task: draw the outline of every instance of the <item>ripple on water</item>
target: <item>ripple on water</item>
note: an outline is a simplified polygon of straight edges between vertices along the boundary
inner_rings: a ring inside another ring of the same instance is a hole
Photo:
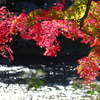
[[[50,69],[50,65],[46,70],[46,67],[48,66],[46,65],[38,65],[42,70],[42,68],[49,72],[47,78],[48,83],[44,85],[37,89],[37,91],[34,91],[34,88],[32,88],[29,90],[27,90],[27,84],[23,84],[23,82],[21,83],[17,83],[17,81],[23,81],[21,77],[16,75],[23,74],[20,72],[29,72],[30,70],[34,72],[36,71],[35,67],[37,66],[35,65],[30,65],[33,67],[29,68],[24,66],[4,66],[0,65],[0,83],[0,100],[81,100],[84,95],[82,91],[83,90],[74,90],[71,84],[72,84],[73,80],[73,79],[78,78],[75,76],[75,72],[72,76],[74,77],[72,78],[68,73],[70,73],[70,69],[69,71],[63,70],[63,69],[60,65],[54,68],[55,67],[51,68]],[[85,99],[83,100],[89,100],[89,98]],[[72,70],[71,74],[73,72]],[[69,85],[67,84],[70,83]],[[67,85],[62,85],[65,84]],[[3,80],[5,81],[2,81]],[[13,82],[14,81],[16,82]]]

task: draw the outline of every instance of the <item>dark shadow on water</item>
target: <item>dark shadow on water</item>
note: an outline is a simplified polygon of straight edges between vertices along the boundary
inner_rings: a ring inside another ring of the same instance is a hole
[[[32,70],[35,69],[35,70],[40,69],[47,73],[47,76],[43,77],[42,80],[43,80],[45,84],[43,85],[50,85],[48,86],[57,85],[68,85],[71,80],[71,78],[78,78],[78,76],[77,72],[75,68],[77,65],[77,60],[83,57],[83,55],[60,55],[57,57],[51,58],[51,57],[32,55],[28,55],[22,54],[24,55],[20,54],[22,55],[14,55],[15,59],[15,60],[10,62],[9,64],[8,62],[8,67],[15,66],[22,66],[27,67]],[[14,84],[17,83],[21,84],[26,83],[26,80],[22,78],[18,78],[18,76],[23,74],[23,70],[22,72],[18,72],[10,73],[6,71],[2,72],[0,72],[0,75],[1,79],[0,79],[3,83],[12,84],[10,83]],[[7,65],[7,63],[3,64],[1,65]]]
[[[64,63],[62,62],[67,63],[71,65],[75,64],[73,65],[77,64],[77,60],[83,57],[85,55],[59,55],[56,57],[51,57],[39,55],[25,54],[21,54],[19,55],[14,55],[14,59],[15,57],[14,61],[11,62],[10,65],[21,65],[26,66],[27,64],[27,66],[31,64],[45,64],[46,65],[50,63],[54,63],[55,65],[59,63]]]

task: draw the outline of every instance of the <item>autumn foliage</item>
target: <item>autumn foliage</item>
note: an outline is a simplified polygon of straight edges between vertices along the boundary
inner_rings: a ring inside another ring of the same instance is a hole
[[[78,72],[79,73],[81,78],[85,78],[85,83],[90,83],[94,80],[95,80],[98,75],[98,71],[100,70],[99,64],[100,60],[100,4],[99,2],[95,2],[91,0],[76,0],[68,9],[64,10],[64,5],[61,3],[56,3],[52,8],[48,10],[42,9],[37,9],[27,14],[24,12],[18,16],[13,13],[9,12],[6,7],[4,7],[0,8],[0,49],[1,55],[8,58],[12,60],[14,59],[12,53],[13,55],[13,52],[11,48],[11,46],[14,41],[14,37],[18,35],[21,37],[18,37],[23,39],[30,40],[35,40],[37,45],[41,48],[45,48],[45,51],[43,55],[52,56],[52,57],[57,56],[57,52],[60,51],[61,46],[59,45],[60,43],[61,42],[57,40],[57,37],[61,35],[61,34],[66,37],[64,38],[75,40],[81,38],[81,43],[90,44],[91,50],[87,57],[81,58],[83,59],[78,60],[79,64],[76,68],[77,68]],[[66,0],[63,0],[63,2],[64,4]]]

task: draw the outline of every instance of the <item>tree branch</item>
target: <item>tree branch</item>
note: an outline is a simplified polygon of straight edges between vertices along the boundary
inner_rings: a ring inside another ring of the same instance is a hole
[[[86,10],[84,15],[80,20],[80,30],[82,30],[82,28],[84,25],[84,20],[87,18],[89,11],[92,0],[88,0],[88,2],[86,6]]]

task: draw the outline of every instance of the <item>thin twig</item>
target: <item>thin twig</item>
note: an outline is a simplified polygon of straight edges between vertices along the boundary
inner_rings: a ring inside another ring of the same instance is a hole
[[[20,36],[18,32],[18,34],[16,38],[10,45],[11,46],[18,40]]]

